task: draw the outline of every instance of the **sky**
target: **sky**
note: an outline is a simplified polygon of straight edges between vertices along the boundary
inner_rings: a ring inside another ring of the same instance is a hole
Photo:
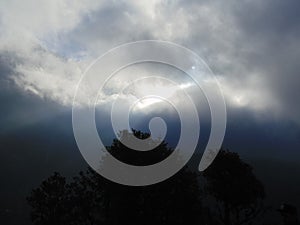
[[[77,85],[83,73],[95,59],[114,47],[129,42],[143,40],[160,40],[174,42],[190,49],[201,56],[218,79],[225,98],[228,114],[228,120],[237,118],[249,117],[256,122],[278,124],[285,123],[298,128],[300,107],[298,103],[300,78],[298,74],[300,52],[299,45],[299,19],[297,15],[300,5],[297,1],[215,1],[147,1],[147,3],[139,1],[57,1],[45,2],[30,0],[25,2],[11,1],[1,1],[0,14],[0,35],[1,79],[3,96],[8,92],[19,93],[30,101],[39,97],[46,106],[50,102],[60,109],[71,108]],[[10,101],[4,103],[14,105],[7,116],[1,120],[4,129],[16,129],[24,124],[30,124],[47,117],[55,116],[50,110],[40,113],[38,107],[30,108],[30,112],[37,115],[24,119],[29,110]],[[100,98],[103,105],[114,101],[124,83],[131,79],[131,74],[145,75],[159,73],[159,71],[150,71],[150,66],[144,65],[122,71],[121,75],[110,85],[108,93],[104,93]],[[177,80],[171,68],[163,68],[161,73],[170,75],[172,79]],[[180,80],[181,84],[190,90],[191,82]],[[122,97],[128,100],[134,95]],[[157,84],[158,87],[167,88],[161,84]],[[139,92],[136,86],[131,88]]]
[[[188,48],[201,55],[219,79],[229,110],[246,110],[263,117],[286,120],[299,123],[299,105],[293,100],[299,96],[298,88],[299,80],[297,73],[299,65],[298,60],[300,52],[298,47],[299,37],[299,18],[297,14],[300,4],[296,1],[201,1],[150,1],[146,3],[138,1],[75,1],[59,1],[43,2],[30,0],[25,2],[11,1],[1,1],[1,41],[0,48],[2,61],[12,74],[7,78],[15,83],[21,90],[56,102],[65,106],[71,106],[74,93],[74,89],[82,73],[94,59],[114,47],[129,42],[148,39],[154,39],[175,42]]]
[[[51,1],[29,0],[24,1],[8,0],[0,0],[0,90],[1,108],[0,113],[1,167],[8,171],[2,193],[19,185],[21,193],[55,170],[76,171],[86,165],[79,153],[72,132],[71,114],[73,99],[77,85],[83,73],[95,59],[114,47],[130,42],[144,40],[159,40],[177,43],[197,53],[206,63],[215,75],[224,94],[227,112],[227,128],[223,145],[247,158],[270,159],[299,163],[300,159],[300,106],[299,102],[300,94],[300,62],[300,2],[296,0],[245,0],[237,1],[205,0],[171,1],[165,0],[129,1],[55,0]],[[154,87],[169,93],[178,101],[182,101],[170,85],[162,82],[146,82],[131,86],[129,93],[120,95],[118,91],[128,84],[133,75],[166,75],[171,79],[180,83],[181,88],[189,92],[196,103],[204,123],[204,137],[200,140],[207,140],[207,105],[201,93],[194,91],[194,85],[189,79],[181,79],[182,73],[168,66],[148,63],[129,67],[119,72],[119,76],[109,83],[106,90],[101,95],[97,117],[102,128],[108,130],[103,139],[109,143],[112,133],[106,120],[108,108],[116,98],[120,98],[125,102],[134,102],[145,89]],[[150,115],[159,113],[168,118],[167,124],[172,128],[169,137],[176,137],[177,118],[169,106],[163,106],[154,99],[137,103],[131,119],[133,126],[144,127]],[[1,213],[11,209],[3,207]],[[11,176],[19,176],[24,177],[18,179]],[[30,181],[25,182],[27,176]]]

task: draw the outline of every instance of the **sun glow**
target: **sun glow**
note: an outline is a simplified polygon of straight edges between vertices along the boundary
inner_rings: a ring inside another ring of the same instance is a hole
[[[144,98],[138,101],[139,102],[135,105],[139,108],[137,109],[144,109],[154,104],[158,103],[162,101],[163,100],[157,97],[150,97],[148,98]]]

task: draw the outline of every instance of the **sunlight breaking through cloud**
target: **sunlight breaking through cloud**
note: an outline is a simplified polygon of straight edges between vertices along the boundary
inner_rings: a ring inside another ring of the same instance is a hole
[[[0,54],[11,59],[14,73],[10,77],[22,89],[40,97],[49,99],[65,106],[71,106],[75,89],[81,75],[94,58],[117,45],[131,41],[145,39],[162,39],[185,45],[203,56],[218,77],[227,102],[232,110],[246,109],[256,113],[269,112],[280,117],[286,117],[299,122],[299,107],[290,100],[294,98],[294,90],[299,82],[297,74],[299,65],[297,60],[300,52],[296,50],[299,40],[291,35],[297,33],[296,27],[285,18],[275,24],[272,20],[265,19],[261,26],[254,29],[256,21],[265,16],[265,14],[254,10],[259,3],[262,9],[271,19],[278,6],[282,6],[285,10],[289,10],[284,3],[271,4],[269,0],[261,4],[256,0],[246,3],[213,1],[200,4],[192,1],[189,5],[183,1],[163,1],[133,2],[117,1],[112,4],[107,1],[96,1],[86,0],[78,2],[69,0],[44,2],[35,0],[30,0],[25,2],[13,1],[5,1],[1,3],[0,11],[1,13]],[[114,93],[104,93],[102,101],[107,102],[114,98]],[[254,11],[253,21],[246,22],[244,16],[250,14],[248,8]],[[122,82],[111,85],[112,90],[117,89],[124,84]],[[286,31],[276,35],[270,35],[277,30]],[[35,14],[30,12],[37,7]],[[254,31],[259,32],[259,39]],[[164,91],[167,87],[161,86]],[[281,62],[286,62],[283,67]],[[190,84],[185,84],[187,89]],[[290,29],[284,29],[288,25]],[[88,102],[88,98],[82,101]]]

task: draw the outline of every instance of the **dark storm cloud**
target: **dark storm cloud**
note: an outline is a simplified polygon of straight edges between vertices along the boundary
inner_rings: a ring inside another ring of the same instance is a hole
[[[281,1],[278,0],[274,1],[249,1],[242,7],[238,7],[234,10],[240,30],[243,31],[244,43],[251,50],[246,56],[248,68],[256,68],[262,75],[266,77],[265,87],[270,89],[273,95],[272,97],[278,100],[280,107],[286,117],[292,117],[299,121],[300,105],[294,100],[300,98],[300,93],[299,89],[300,79],[299,73],[300,69],[299,58],[300,60],[300,17],[298,16],[300,9],[300,2],[295,0]]]
[[[227,103],[229,118],[228,127],[229,133],[236,120],[242,124],[254,120],[253,127],[269,127],[273,121],[279,124],[276,128],[283,138],[287,129],[298,130],[297,125],[291,127],[285,124],[299,123],[300,105],[294,100],[300,97],[299,85],[300,81],[298,60],[300,56],[299,43],[299,19],[297,15],[300,5],[298,1],[277,1],[186,1],[150,3],[145,6],[143,4],[122,2],[114,4],[104,4],[83,16],[81,21],[74,25],[67,31],[62,33],[59,40],[65,39],[60,46],[60,52],[64,52],[64,43],[69,40],[73,43],[81,46],[72,50],[85,49],[95,55],[118,44],[143,38],[158,38],[175,41],[188,47],[202,55],[220,79]],[[58,56],[53,56],[53,52],[32,50],[31,46],[28,51],[19,53],[17,48],[3,50],[1,57],[2,83],[1,99],[6,102],[1,113],[2,133],[47,120],[55,115],[64,113],[70,109],[69,101],[72,97],[73,92],[66,90],[76,83],[76,77],[68,76],[75,71],[72,64]],[[18,85],[28,91],[18,89],[9,77],[22,78]],[[254,138],[258,135],[256,129],[249,128],[245,135]],[[68,46],[66,57],[73,54]],[[298,138],[297,130],[295,136],[287,135],[294,140]],[[66,97],[67,107],[59,104],[64,102]],[[297,141],[290,141],[293,145],[297,145]],[[232,137],[243,133],[236,132]],[[40,74],[32,76],[38,70]],[[37,94],[27,88],[32,88]],[[69,79],[75,82],[68,83]]]
[[[219,78],[225,94],[228,110],[228,119],[227,132],[224,143],[227,147],[234,146],[239,149],[247,142],[246,152],[250,154],[259,155],[258,150],[249,150],[254,149],[278,148],[280,152],[299,146],[299,126],[293,122],[299,122],[300,105],[295,101],[299,98],[300,92],[298,86],[300,82],[298,74],[300,53],[299,46],[299,19],[297,15],[300,5],[299,1],[279,1],[188,1],[168,2],[146,5],[129,3],[105,4],[101,7],[90,12],[72,29],[62,34],[61,39],[70,40],[84,47],[80,48],[96,54],[117,44],[142,38],[159,38],[178,42],[203,55]],[[1,90],[0,97],[3,104],[1,111],[1,134],[23,133],[25,128],[27,134],[32,127],[32,134],[37,134],[35,129],[40,130],[34,125],[45,124],[53,129],[63,124],[70,127],[70,105],[62,106],[60,101],[66,96],[70,100],[73,92],[66,92],[69,77],[63,73],[71,74],[75,71],[68,61],[57,56],[52,57],[53,53],[46,50],[32,50],[32,45],[27,52],[18,52],[18,48],[2,50],[0,61],[1,77]],[[54,123],[56,116],[67,114],[68,122]],[[16,86],[12,80],[25,71],[27,75],[21,76],[23,80]],[[45,71],[32,78],[31,73],[36,72],[36,68],[41,68]],[[38,95],[28,89],[28,87],[38,89]],[[276,137],[268,133],[269,130],[276,130]],[[64,52],[64,46],[59,45],[60,52]],[[20,65],[25,65],[26,70],[20,70]],[[23,85],[26,90],[19,89]],[[140,127],[145,127],[142,121]],[[139,117],[136,121],[143,120]],[[72,51],[67,53],[73,55]]]
[[[272,112],[271,117],[299,122],[298,114],[300,110],[293,100],[300,95],[297,86],[299,82],[298,74],[299,42],[299,18],[297,14],[299,7],[298,1],[268,1],[215,1],[173,1],[126,2],[122,1],[111,4],[105,3],[92,7],[88,1],[86,8],[94,9],[83,13],[74,6],[74,13],[79,13],[81,18],[70,24],[52,24],[44,37],[40,33],[39,38],[46,48],[50,46],[53,51],[66,57],[73,57],[83,61],[83,65],[90,62],[83,56],[98,56],[116,45],[132,41],[144,39],[159,39],[176,42],[188,47],[203,57],[219,78],[228,105],[232,110],[246,108],[256,114],[264,115],[265,112]],[[69,91],[79,78],[80,71],[74,69],[77,65],[59,57],[52,57],[50,52],[40,53],[30,50],[25,55],[29,56],[29,61],[17,69],[22,76],[15,77],[20,87],[30,89],[39,95],[68,105],[71,101],[73,92]],[[63,32],[56,32],[63,26],[72,27]],[[56,38],[48,38],[52,30],[57,33]],[[31,31],[34,36],[37,29],[45,30],[35,28]],[[37,70],[36,63],[44,70]],[[36,27],[43,26],[36,23]],[[74,47],[70,47],[70,42]],[[80,67],[84,69],[86,65]]]
[[[197,52],[204,57],[213,70],[219,77],[228,105],[232,110],[246,108],[254,113],[263,115],[269,111],[269,117],[299,122],[300,105],[294,99],[300,98],[300,92],[298,87],[300,83],[299,69],[300,47],[300,20],[298,14],[300,7],[299,1],[288,0],[286,1],[180,1],[177,6],[189,13],[192,19],[189,23],[189,38],[179,41]],[[206,7],[204,11],[201,7]]]

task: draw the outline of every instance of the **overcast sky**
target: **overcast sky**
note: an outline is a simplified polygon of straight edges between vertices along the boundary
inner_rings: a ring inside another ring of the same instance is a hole
[[[94,59],[116,46],[133,41],[154,39],[174,42],[192,50],[202,57],[216,76],[224,94],[228,112],[228,131],[231,136],[240,135],[239,131],[233,135],[237,123],[247,131],[248,140],[251,133],[257,139],[256,130],[263,126],[279,130],[274,136],[279,136],[287,142],[296,147],[299,143],[300,107],[299,71],[300,67],[300,18],[298,14],[300,10],[300,2],[296,0],[264,0],[220,1],[216,0],[204,1],[102,1],[84,0],[80,1],[58,0],[49,1],[29,0],[25,1],[5,0],[0,2],[0,60],[2,113],[2,133],[22,128],[56,116],[71,109],[76,87],[82,74]],[[149,74],[149,65],[123,70],[122,79],[116,79],[109,87],[110,92],[102,96],[101,102],[109,103],[115,100],[118,89],[122,88],[132,73],[141,74]],[[157,103],[151,100],[138,105],[139,112],[148,112],[147,106]],[[181,82],[183,89],[192,90],[194,85],[187,80]],[[133,87],[136,93],[144,91],[148,83]],[[176,72],[171,72],[169,67],[159,71],[176,77]],[[134,101],[131,96],[120,96],[127,101]],[[169,91],[168,86],[153,82]],[[270,144],[267,140],[262,146]],[[250,126],[246,121],[252,121]],[[160,67],[156,65],[152,68]],[[284,133],[287,137],[282,137]]]

